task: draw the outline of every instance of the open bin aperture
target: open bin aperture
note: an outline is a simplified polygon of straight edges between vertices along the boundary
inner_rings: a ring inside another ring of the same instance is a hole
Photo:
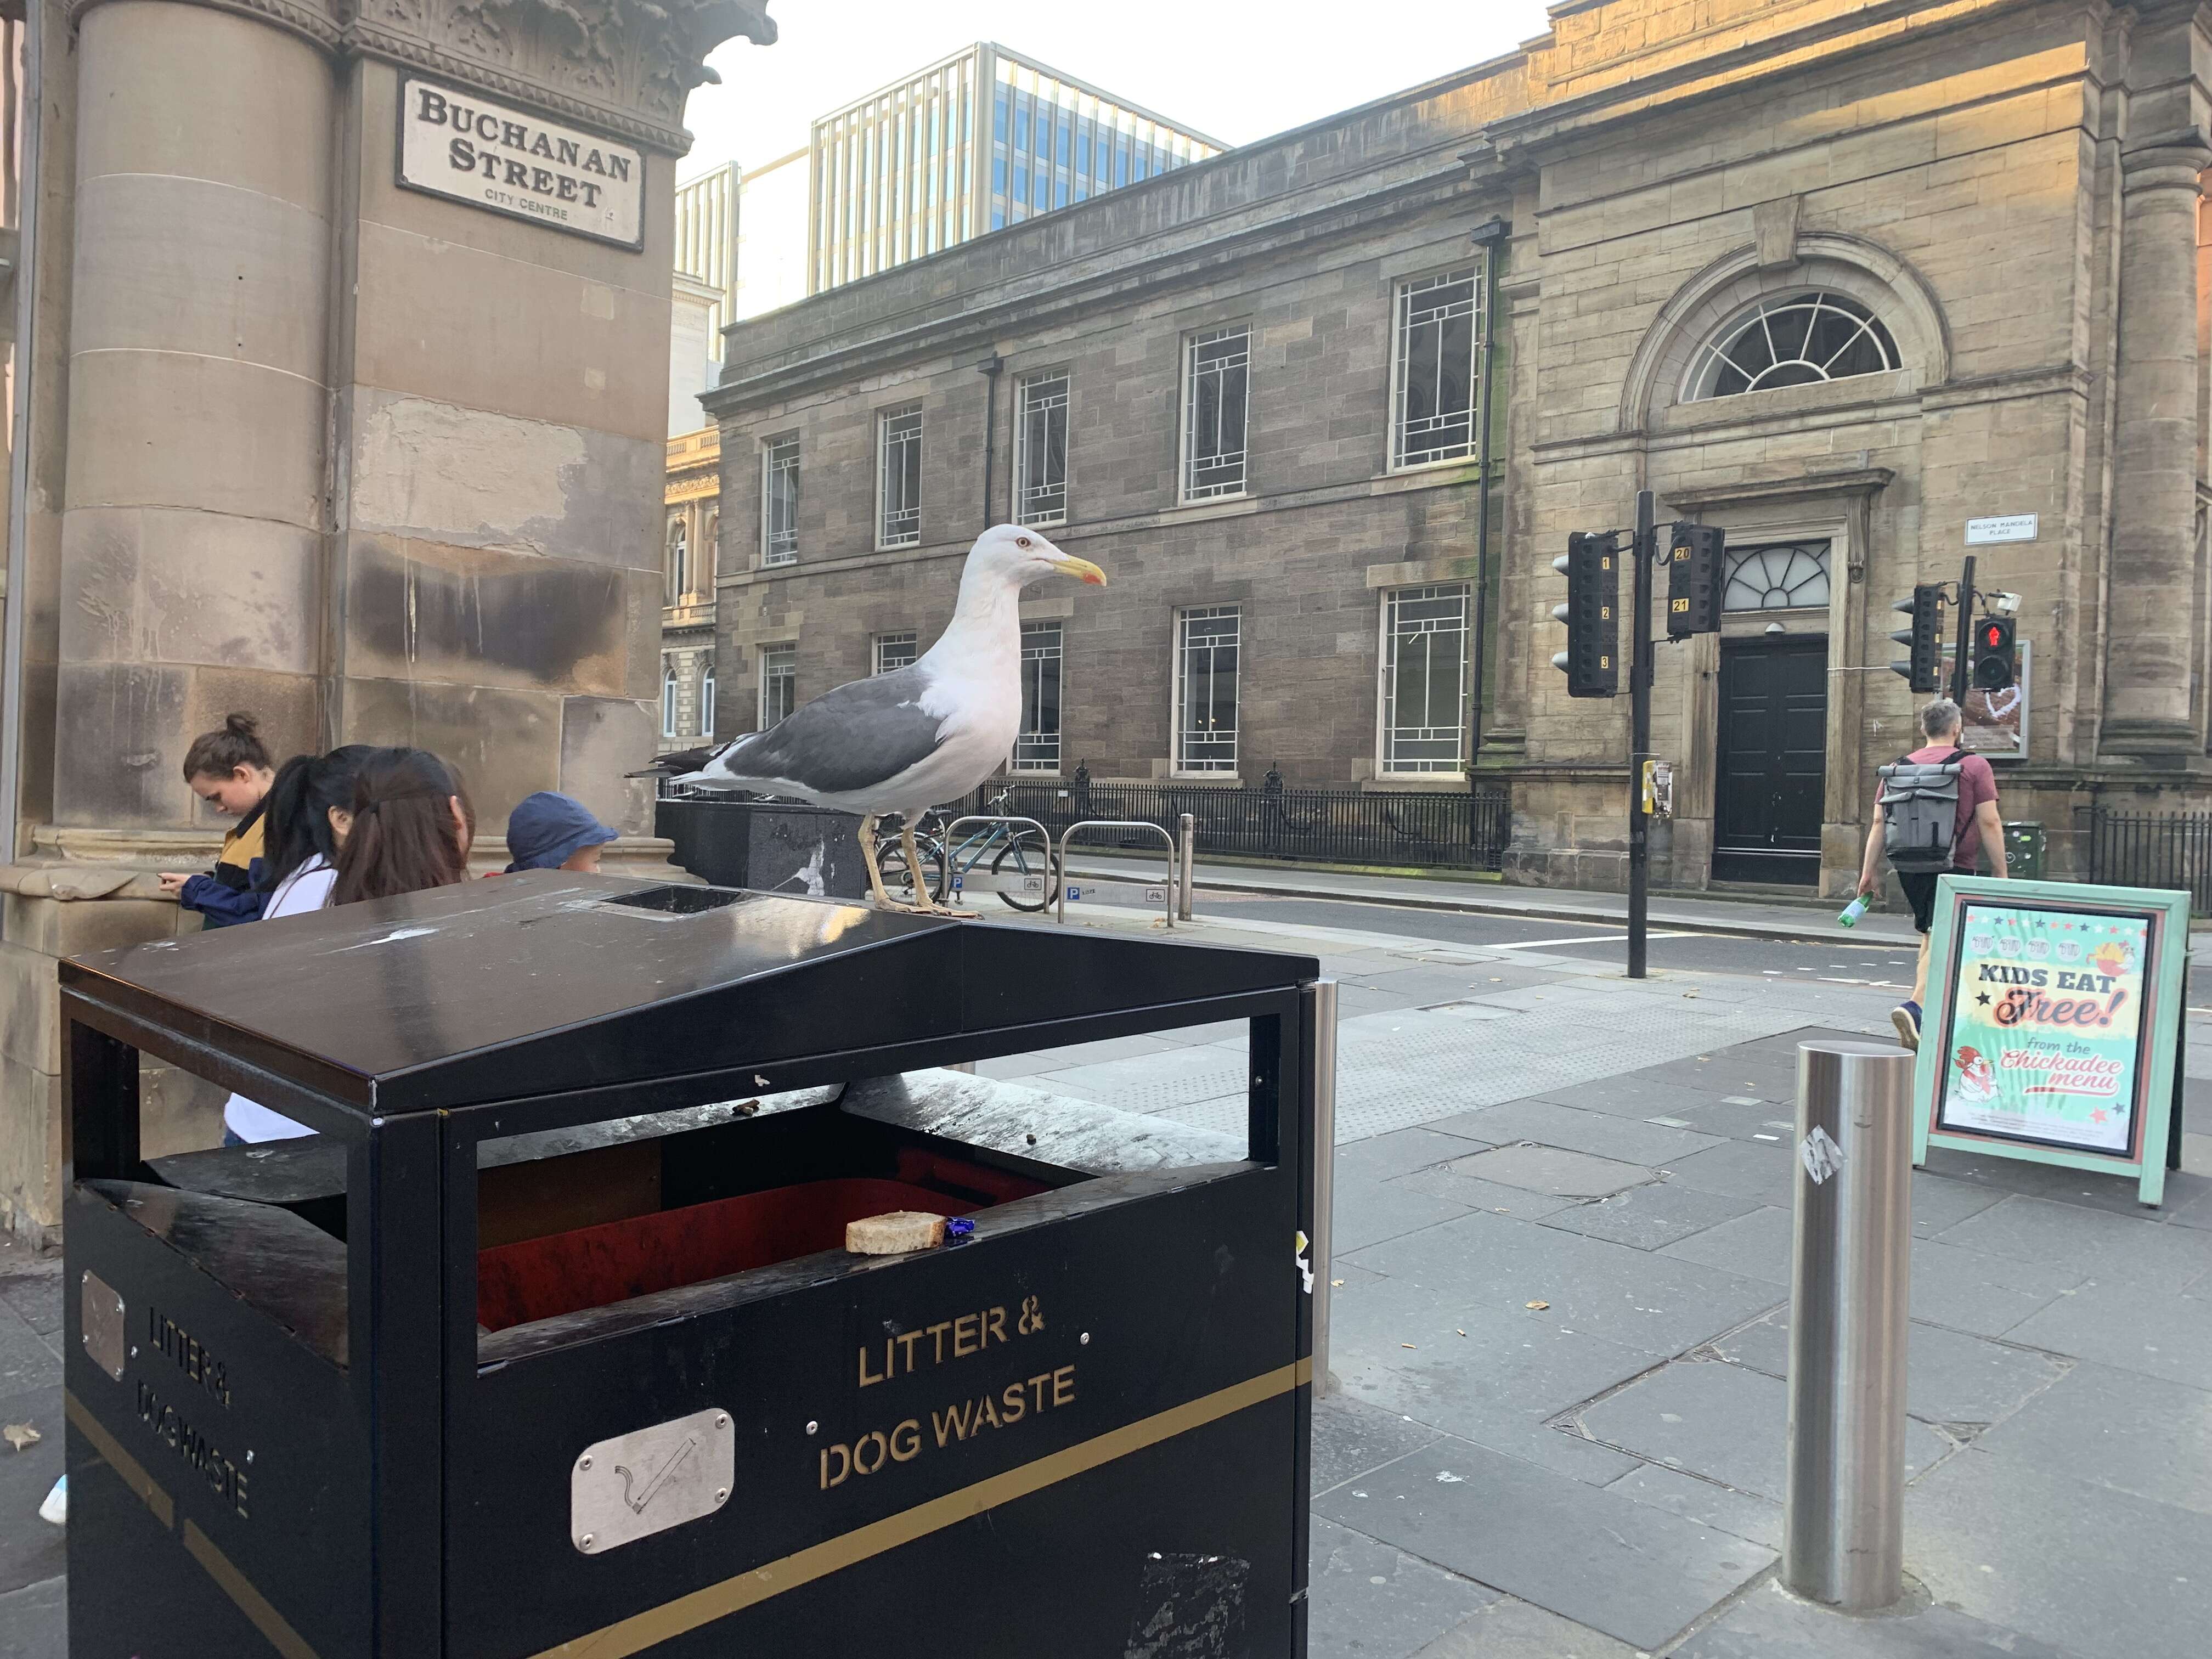
[[[1311,1217],[1315,963],[1309,958],[880,913],[849,904],[550,872],[75,959],[63,967],[70,1151],[67,1238],[71,1653],[85,1659],[169,1653],[495,1659],[954,1650],[981,1657],[1302,1653],[1312,1310],[1300,1254]],[[1249,1064],[1243,1133],[1232,1136],[941,1069],[975,1060],[1218,1021],[1244,1022]],[[142,1160],[136,1049],[236,1089],[318,1131],[310,1139]],[[932,1252],[861,1258],[841,1249],[846,1221],[902,1207],[969,1218],[973,1234]]]

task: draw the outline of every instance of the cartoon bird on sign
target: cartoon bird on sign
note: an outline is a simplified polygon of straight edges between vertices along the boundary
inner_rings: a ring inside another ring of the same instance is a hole
[[[1962,1046],[1954,1054],[1954,1063],[1960,1073],[1957,1087],[1960,1096],[1970,1102],[1984,1103],[1996,1097],[1995,1071],[1989,1060],[1972,1047]]]
[[[2100,974],[2108,976],[2118,976],[2133,966],[2134,952],[2127,944],[2115,940],[2101,944],[2089,958],[2090,964]]]

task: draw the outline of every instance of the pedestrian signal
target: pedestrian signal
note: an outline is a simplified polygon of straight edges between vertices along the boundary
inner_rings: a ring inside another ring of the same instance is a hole
[[[2002,690],[2013,685],[2016,678],[2016,653],[2014,619],[1990,616],[1983,617],[1975,628],[1972,684],[1985,691]]]
[[[1571,697],[1609,697],[1617,694],[1619,677],[1619,554],[1613,536],[1578,532],[1570,534],[1568,552],[1553,561],[1553,568],[1567,576],[1567,603],[1553,607],[1553,617],[1568,629],[1568,648],[1553,657],[1553,665],[1567,675]]]

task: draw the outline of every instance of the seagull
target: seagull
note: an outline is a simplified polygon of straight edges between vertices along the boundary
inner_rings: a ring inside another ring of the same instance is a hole
[[[939,912],[927,890],[913,829],[919,816],[938,804],[966,795],[995,771],[1012,750],[1021,720],[1019,592],[1030,583],[1060,574],[1103,587],[1108,578],[1095,563],[1065,553],[1036,530],[1001,524],[984,531],[966,557],[952,619],[931,648],[907,667],[836,687],[767,730],[738,738],[673,781],[708,791],[738,789],[797,799],[860,815],[859,842],[875,902],[883,908],[916,913]],[[911,905],[892,899],[884,886],[873,846],[876,820],[891,813],[902,817],[902,844],[919,900]]]

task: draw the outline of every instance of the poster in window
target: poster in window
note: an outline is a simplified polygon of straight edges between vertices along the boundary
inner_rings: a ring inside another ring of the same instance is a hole
[[[2133,1155],[2138,1096],[2146,1061],[2143,1040],[2148,965],[2154,956],[2156,918],[2139,914],[2112,914],[1972,900],[1961,904],[1956,918],[1957,969],[1939,1079],[1936,1127],[2128,1158]]]
[[[1962,706],[1964,719],[1960,744],[1967,750],[1993,760],[2027,758],[2028,719],[2032,684],[2030,643],[2022,639],[2017,641],[2017,677],[2013,686],[1994,692],[1970,687]],[[1943,653],[1945,684],[1948,687],[1954,648],[1946,646]]]

